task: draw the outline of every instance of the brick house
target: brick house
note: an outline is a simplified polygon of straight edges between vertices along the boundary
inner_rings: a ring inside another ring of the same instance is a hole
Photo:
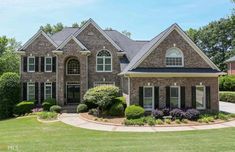
[[[227,65],[227,71],[228,75],[235,75],[235,56],[232,57],[225,61],[225,62]]]
[[[27,42],[23,46],[19,51],[21,59],[22,100],[28,100],[35,99],[39,104],[46,98],[56,98],[59,105],[77,104],[82,102],[84,93],[90,88],[100,85],[114,85],[119,87],[122,94],[126,97],[128,105],[135,104],[141,105],[147,110],[151,110],[155,108],[174,107],[182,108],[193,107],[199,109],[205,109],[218,110],[218,77],[221,73],[214,63],[202,52],[182,30],[177,24],[174,24],[149,41],[140,41],[132,40],[115,30],[103,30],[90,18],[86,24],[79,28],[65,28],[61,31],[50,36],[40,30]]]

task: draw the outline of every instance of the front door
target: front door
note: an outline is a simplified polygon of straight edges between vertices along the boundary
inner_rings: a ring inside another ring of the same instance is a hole
[[[80,101],[80,85],[76,84],[67,84],[67,102],[68,104],[79,103]]]

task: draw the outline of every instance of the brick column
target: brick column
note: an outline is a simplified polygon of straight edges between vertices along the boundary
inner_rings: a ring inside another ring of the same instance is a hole
[[[57,101],[59,105],[63,106],[65,101],[64,100],[64,85],[65,87],[64,82],[64,58],[62,54],[58,54],[57,57],[57,80],[56,78],[57,82],[56,84],[57,86]]]

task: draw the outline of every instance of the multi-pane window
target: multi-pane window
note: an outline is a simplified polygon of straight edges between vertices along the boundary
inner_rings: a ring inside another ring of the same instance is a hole
[[[52,57],[45,57],[45,72],[52,72]]]
[[[153,87],[149,86],[147,86],[143,88],[143,108],[146,110],[151,110],[153,109],[153,105],[154,101],[153,103],[154,98],[153,93],[154,95],[153,91]]]
[[[35,72],[35,57],[30,56],[29,58],[28,56],[28,72]]]
[[[67,64],[67,74],[73,75],[80,74],[80,65],[78,60],[76,59],[70,59]]]
[[[113,82],[94,82],[94,87],[99,86],[114,86],[116,84]]]
[[[196,86],[196,108],[199,109],[205,109],[206,107],[206,105],[205,102],[206,104],[205,99],[205,86]]]
[[[35,83],[28,83],[27,86],[27,99],[28,101],[33,100],[35,100]]]
[[[97,68],[96,66],[97,73],[98,72],[111,72],[112,70],[112,57],[110,52],[106,50],[103,50],[101,51],[97,54],[96,63]]]
[[[180,108],[180,87],[178,86],[171,86],[170,89],[170,107],[173,108]]]
[[[44,93],[45,96],[44,97],[45,99],[52,98],[52,83],[45,83],[45,88],[44,89],[45,95]]]
[[[165,61],[166,62],[166,66],[169,67],[182,67],[183,65],[183,53],[177,48],[172,48],[168,50],[167,49]]]

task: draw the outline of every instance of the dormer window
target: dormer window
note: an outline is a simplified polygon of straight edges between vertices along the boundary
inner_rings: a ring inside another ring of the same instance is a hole
[[[184,65],[184,60],[182,51],[180,49],[173,47],[175,48],[168,49],[166,52],[165,60],[167,68],[168,67],[183,67]]]

